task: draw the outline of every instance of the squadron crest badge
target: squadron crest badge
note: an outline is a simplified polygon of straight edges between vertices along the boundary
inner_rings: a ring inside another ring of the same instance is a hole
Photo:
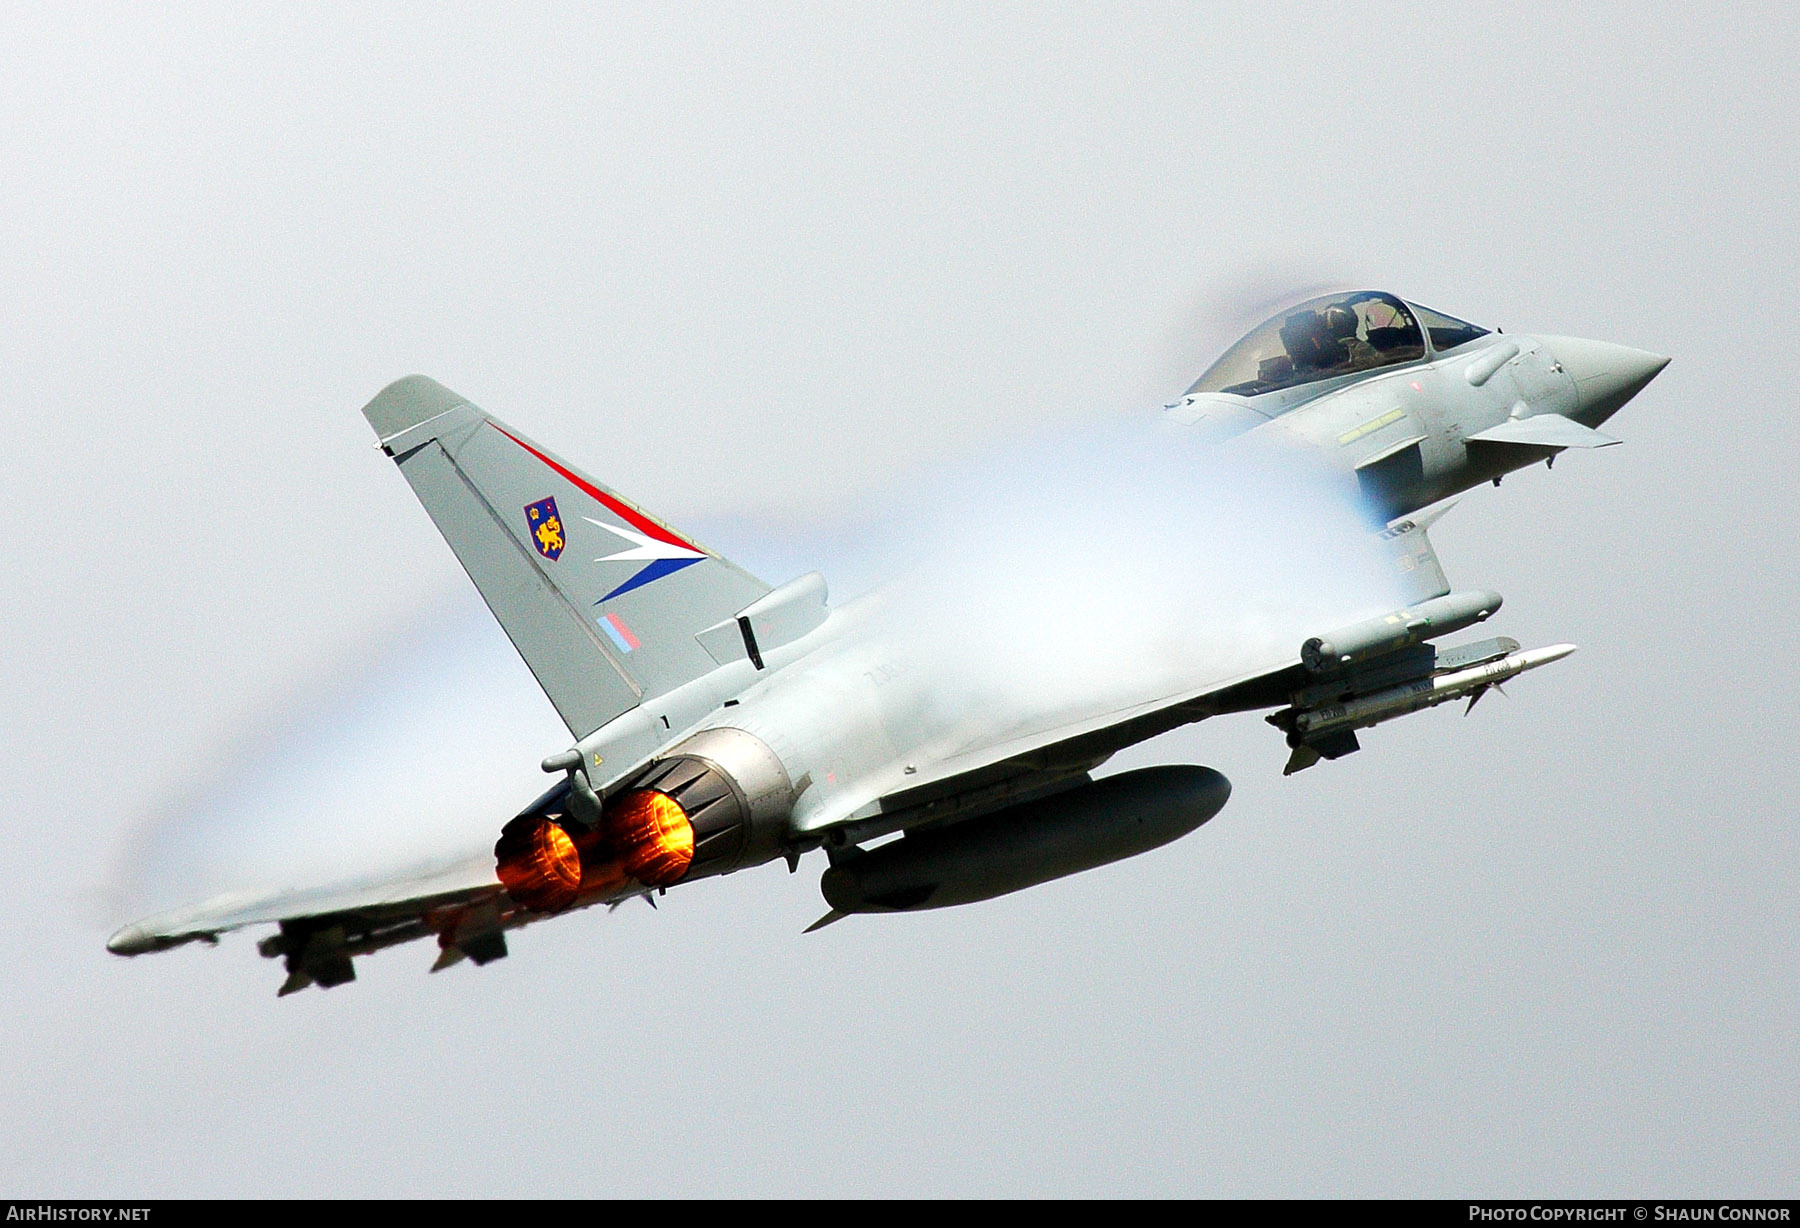
[[[558,560],[565,547],[564,527],[553,496],[525,506],[529,533],[534,547],[541,556],[552,561]]]

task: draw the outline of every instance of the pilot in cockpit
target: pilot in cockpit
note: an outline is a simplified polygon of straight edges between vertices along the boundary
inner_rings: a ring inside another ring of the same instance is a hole
[[[1343,303],[1334,303],[1325,309],[1322,315],[1325,332],[1341,347],[1342,361],[1347,362],[1349,370],[1359,370],[1377,365],[1376,351],[1370,342],[1358,336],[1359,320],[1357,312],[1350,306]]]
[[[1319,375],[1358,370],[1376,365],[1376,353],[1370,343],[1358,336],[1360,321],[1355,308],[1343,302],[1334,302],[1319,311],[1298,311],[1287,318],[1279,334],[1283,347],[1295,370],[1313,372]]]
[[[1188,396],[1200,391],[1253,396],[1333,378],[1417,361],[1427,356],[1426,339],[1414,309],[1390,295],[1373,290],[1323,296],[1289,308],[1249,333],[1230,349],[1188,390]],[[1431,341],[1440,351],[1482,336],[1484,331],[1437,313],[1427,313],[1432,324]]]
[[[1279,337],[1286,355],[1291,361],[1292,369],[1297,372],[1323,372],[1339,365],[1345,359],[1341,338],[1333,335],[1328,321],[1322,313],[1302,309],[1288,316],[1279,332]],[[1350,313],[1352,333],[1354,329],[1354,313]]]

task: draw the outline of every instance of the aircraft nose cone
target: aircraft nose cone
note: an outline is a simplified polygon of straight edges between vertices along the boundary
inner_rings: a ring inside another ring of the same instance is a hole
[[[1670,357],[1621,345],[1579,338],[1548,337],[1541,339],[1576,385],[1578,401],[1574,417],[1589,426],[1597,426],[1618,411],[1668,365]]]

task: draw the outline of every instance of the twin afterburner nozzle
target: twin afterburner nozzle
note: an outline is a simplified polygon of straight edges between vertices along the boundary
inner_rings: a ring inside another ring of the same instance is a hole
[[[758,738],[735,728],[714,728],[698,732],[619,785],[604,803],[586,776],[578,749],[545,759],[545,771],[567,771],[567,783],[506,825],[495,847],[498,875],[514,902],[541,911],[559,911],[586,897],[613,895],[636,886],[662,888],[690,878],[718,874],[772,859],[782,853],[781,837],[796,794],[780,759]]]

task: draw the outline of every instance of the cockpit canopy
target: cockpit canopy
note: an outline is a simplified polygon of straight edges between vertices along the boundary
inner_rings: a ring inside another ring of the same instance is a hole
[[[1487,330],[1424,308],[1415,308],[1384,292],[1361,291],[1320,296],[1279,313],[1237,342],[1187,390],[1187,395],[1216,392],[1253,396],[1323,380],[1421,360],[1427,353],[1427,335],[1431,351],[1440,352],[1487,334]]]

